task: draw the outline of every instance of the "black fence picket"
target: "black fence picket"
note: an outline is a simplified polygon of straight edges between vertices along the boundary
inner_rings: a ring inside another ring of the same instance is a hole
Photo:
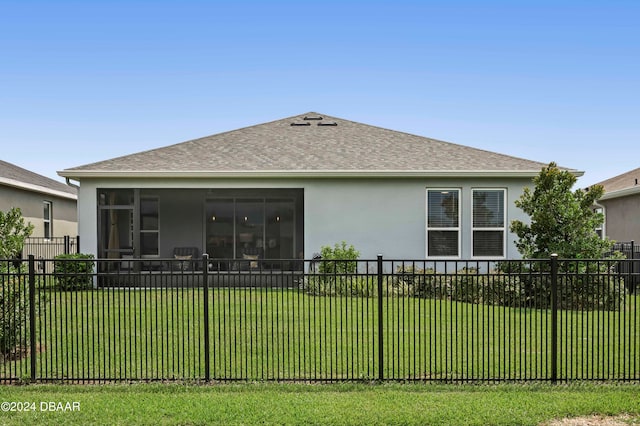
[[[640,297],[628,284],[639,276],[631,260],[573,260],[561,259],[500,261],[482,260],[449,261],[376,259],[372,260],[213,260],[204,255],[201,259],[46,259],[46,263],[69,262],[68,267],[39,269],[34,255],[26,261],[0,261],[2,296],[0,300],[0,383],[31,381],[95,382],[169,380],[204,382],[245,380],[330,382],[339,381],[428,381],[449,382],[538,381],[561,382],[580,380],[640,382]]]
[[[63,254],[75,254],[79,253],[80,241],[80,237],[62,236],[64,237],[53,237],[49,238],[41,237],[29,237],[25,239],[22,251],[22,256],[25,260],[28,256],[33,255],[37,261],[36,267],[43,269],[45,259],[53,259],[57,256]]]

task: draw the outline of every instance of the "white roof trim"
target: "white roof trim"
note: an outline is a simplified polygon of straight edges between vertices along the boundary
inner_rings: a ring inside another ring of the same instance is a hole
[[[416,170],[253,170],[231,171],[114,171],[92,170],[65,170],[57,172],[61,176],[75,179],[84,178],[338,178],[343,177],[358,178],[381,177],[394,178],[417,177],[535,177],[541,172],[538,170],[514,170],[510,171],[492,170],[448,170],[438,171]],[[570,170],[576,176],[583,176],[583,171]]]
[[[13,187],[30,191],[35,192],[46,194],[54,196],[73,200],[77,200],[77,195],[44,187],[43,186],[27,183],[16,180],[3,177],[0,177],[0,184],[2,184]]]
[[[604,200],[611,199],[638,194],[640,193],[640,186],[634,186],[636,187],[627,188],[615,191],[607,192],[598,200]]]

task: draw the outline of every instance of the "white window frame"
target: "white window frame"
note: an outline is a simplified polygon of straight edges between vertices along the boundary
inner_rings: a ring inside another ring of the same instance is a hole
[[[460,259],[462,254],[461,245],[461,234],[462,232],[461,227],[462,205],[461,188],[427,188],[426,193],[426,204],[425,225],[426,231],[425,235],[426,239],[425,244],[425,252],[427,258],[438,259]],[[429,192],[455,192],[459,195],[457,196],[458,204],[458,208],[457,227],[429,227]],[[429,250],[429,231],[457,231],[457,255],[450,256],[434,255],[430,255]]]
[[[599,231],[599,236],[603,241],[605,238],[605,230],[606,216],[605,219],[602,224],[596,227],[595,230],[597,234]],[[593,209],[594,213],[600,213],[604,215],[605,214],[604,209],[603,207],[597,207]]]
[[[45,239],[49,239],[53,238],[53,211],[52,213],[53,206],[53,202],[45,200],[43,203],[43,234]],[[48,205],[48,218],[44,214],[47,210],[46,208]],[[47,227],[49,231],[49,235],[47,235]]]
[[[471,213],[470,217],[471,225],[471,242],[470,249],[472,259],[505,259],[507,250],[507,188],[472,188],[471,193],[471,200],[470,204],[471,208]],[[479,192],[490,192],[488,191],[495,192],[501,191],[503,194],[503,227],[474,227],[474,193]],[[490,255],[492,256],[480,255],[476,256],[474,252],[474,237],[476,231],[502,231],[503,235],[502,250],[502,255]]]

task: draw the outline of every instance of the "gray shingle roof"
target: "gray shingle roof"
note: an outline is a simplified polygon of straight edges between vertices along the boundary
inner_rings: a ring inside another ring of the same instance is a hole
[[[299,175],[319,176],[344,173],[349,175],[430,174],[463,173],[480,175],[493,172],[497,174],[508,172],[536,175],[546,164],[364,124],[313,112],[201,138],[169,146],[64,170],[58,173],[67,177],[136,175],[140,176],[171,175],[193,176],[198,175],[258,175],[262,173],[270,176]]]
[[[624,190],[636,189],[640,189],[640,168],[638,168],[608,179],[598,184],[603,186],[605,190],[605,193],[611,193]]]
[[[16,187],[27,190],[75,199],[77,194],[77,189],[57,181],[4,161],[0,160],[0,184]]]

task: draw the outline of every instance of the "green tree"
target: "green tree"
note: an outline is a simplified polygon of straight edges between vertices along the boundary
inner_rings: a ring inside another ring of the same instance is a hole
[[[33,225],[25,222],[20,209],[15,207],[5,213],[0,210],[0,259],[10,259],[15,257],[20,254],[23,248],[25,239],[30,236],[33,231]]]
[[[559,169],[552,161],[534,180],[535,187],[533,192],[527,187],[515,205],[528,214],[531,220],[529,224],[517,220],[511,221],[510,230],[520,238],[516,243],[517,248],[525,259],[547,258],[555,252],[560,258],[573,259],[581,259],[600,258],[612,248],[612,241],[600,238],[595,231],[596,227],[603,225],[604,215],[593,211],[592,206],[604,193],[603,186],[595,185],[585,190],[579,189],[571,191],[577,179],[571,172]]]

